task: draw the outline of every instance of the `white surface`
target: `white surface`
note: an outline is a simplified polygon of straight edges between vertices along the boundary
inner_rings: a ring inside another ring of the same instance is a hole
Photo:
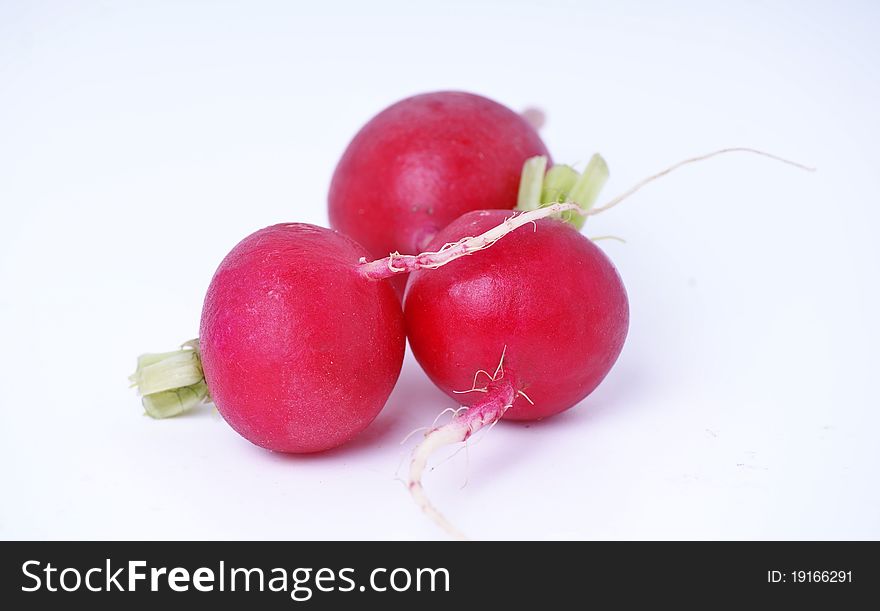
[[[336,159],[359,126],[382,107],[408,94],[451,87],[484,93],[517,109],[537,103],[550,117],[543,135],[557,160],[577,162],[600,150],[612,168],[608,197],[679,158],[730,145],[755,146],[817,165],[812,175],[756,157],[732,156],[683,170],[591,222],[586,233],[623,235],[629,244],[602,243],[625,278],[633,319],[623,356],[603,385],[579,407],[540,424],[498,426],[479,444],[434,471],[426,481],[430,495],[462,529],[477,538],[876,538],[880,533],[878,374],[880,131],[879,5],[870,2],[708,3],[585,2],[301,3],[38,3],[20,1],[0,6],[0,538],[432,538],[442,536],[414,507],[394,474],[406,452],[398,442],[449,405],[408,356],[399,385],[379,419],[354,444],[323,456],[275,456],[246,443],[209,410],[172,421],[150,421],[125,383],[138,352],[168,349],[196,334],[202,295],[219,260],[240,238],[260,227],[285,220],[326,224],[325,193]]]

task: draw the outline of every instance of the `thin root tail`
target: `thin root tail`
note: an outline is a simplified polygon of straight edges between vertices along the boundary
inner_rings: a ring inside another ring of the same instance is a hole
[[[506,375],[500,363],[495,375],[487,386],[485,396],[479,401],[466,409],[457,411],[451,421],[441,426],[432,428],[414,450],[411,459],[407,486],[413,499],[417,505],[428,517],[453,538],[461,540],[467,538],[433,504],[427,496],[422,485],[422,478],[431,456],[439,449],[445,446],[465,442],[474,434],[485,427],[490,427],[499,421],[512,405],[518,393],[511,375]]]

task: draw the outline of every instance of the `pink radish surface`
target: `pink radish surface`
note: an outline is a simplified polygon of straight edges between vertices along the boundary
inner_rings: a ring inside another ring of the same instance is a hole
[[[306,224],[280,224],[263,229],[242,240],[223,260],[210,283],[202,313],[199,345],[205,379],[214,404],[231,427],[254,444],[274,451],[302,453],[326,450],[345,443],[366,427],[382,409],[400,373],[405,343],[401,307],[389,282],[365,279],[358,271],[358,260],[368,253],[352,240],[336,232]]]
[[[547,417],[574,406],[596,388],[612,367],[622,348],[628,328],[628,301],[621,279],[611,262],[597,246],[566,223],[548,219],[512,232],[487,249],[436,270],[417,271],[411,275],[404,300],[408,336],[415,357],[435,384],[459,402],[474,398],[459,394],[473,387],[475,375],[480,369],[492,374],[504,350],[504,371],[517,379],[516,389],[525,392],[534,405],[519,396],[503,416],[510,420],[531,420]],[[481,233],[503,222],[511,213],[506,211],[469,212],[437,235],[433,247]],[[477,383],[486,382],[488,377],[477,375]]]
[[[407,98],[382,111],[362,128],[347,147],[333,174],[328,201],[331,226],[354,238],[378,258],[395,251],[413,254],[424,250],[438,232],[463,213],[479,209],[512,209],[516,203],[521,170],[527,157],[549,154],[537,132],[526,119],[504,106],[481,96],[460,92],[435,92]]]

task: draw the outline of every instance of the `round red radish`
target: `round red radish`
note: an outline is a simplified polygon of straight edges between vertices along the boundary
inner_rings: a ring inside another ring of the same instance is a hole
[[[413,254],[423,250],[440,230],[465,212],[481,209],[512,209],[516,204],[521,170],[526,159],[548,153],[536,130],[522,116],[487,98],[463,92],[437,92],[407,98],[387,108],[367,123],[354,138],[339,161],[331,182],[328,202],[331,226],[354,238],[377,257],[396,251]]]
[[[357,270],[359,259],[368,253],[352,240],[336,232],[306,224],[280,224],[263,229],[242,240],[222,261],[212,280],[203,306],[199,345],[202,366],[210,395],[223,418],[241,435],[256,445],[276,451],[300,453],[322,451],[345,443],[366,427],[382,409],[400,372],[404,350],[404,331],[400,305],[389,282],[365,279]]]
[[[622,281],[611,262],[597,246],[567,223],[546,219],[511,232],[485,250],[457,260],[435,270],[418,271],[410,275],[404,303],[408,337],[415,357],[437,386],[460,402],[469,398],[455,392],[486,386],[502,354],[506,381],[514,391],[523,391],[502,414],[505,419],[529,420],[547,417],[572,407],[593,391],[611,369],[623,346],[628,327],[628,301]],[[429,250],[489,230],[511,216],[508,211],[482,211],[466,214],[438,233]]]
[[[412,271],[403,299],[408,338],[416,359],[438,387],[464,405],[444,424],[432,424],[412,453],[407,486],[417,505],[450,535],[463,539],[464,535],[438,511],[425,494],[421,479],[433,452],[443,446],[467,441],[472,435],[501,419],[530,420],[551,416],[576,405],[600,384],[619,356],[627,334],[629,315],[628,300],[621,280],[609,258],[570,224],[552,219],[556,215],[575,214],[582,219],[610,209],[651,182],[683,166],[735,151],[757,154],[804,169],[812,168],[754,149],[738,147],[719,150],[679,162],[647,178],[600,207],[593,207],[596,189],[607,177],[607,168],[601,159],[579,176],[569,168],[543,173],[543,159],[529,160],[524,169],[518,215],[496,210],[467,213],[437,234],[428,251],[412,257],[396,255],[364,265],[365,275],[379,279],[394,271]],[[553,201],[552,192],[574,194],[573,201]]]

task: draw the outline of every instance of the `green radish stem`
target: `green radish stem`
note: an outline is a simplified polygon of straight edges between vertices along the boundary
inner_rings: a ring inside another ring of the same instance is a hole
[[[526,160],[523,166],[521,174],[516,210],[525,211],[536,209],[541,205],[542,185],[548,160],[546,156],[536,156]]]
[[[132,387],[135,387],[142,396],[142,403],[147,415],[156,419],[166,418],[178,415],[199,404],[210,401],[207,385],[205,381],[198,350],[198,340],[191,340],[175,351],[162,353],[150,353],[139,356],[136,370],[129,378]]]
[[[581,174],[569,165],[557,164],[546,170],[547,160],[546,156],[536,156],[525,161],[522,171],[516,210],[525,212],[556,203],[574,203],[584,210],[589,211],[596,201],[609,176],[608,166],[600,154],[594,154]],[[573,225],[579,230],[583,227],[586,217],[573,211],[567,211],[557,215],[563,220]]]

